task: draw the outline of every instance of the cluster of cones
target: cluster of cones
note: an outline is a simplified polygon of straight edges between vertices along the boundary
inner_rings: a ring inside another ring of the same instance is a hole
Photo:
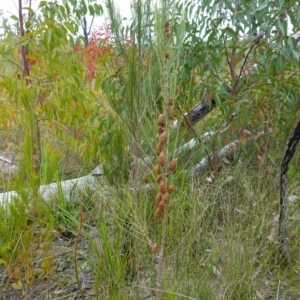
[[[175,172],[177,167],[178,159],[179,158],[175,158],[168,162],[166,156],[164,149],[167,141],[167,134],[166,130],[165,118],[164,113],[158,116],[157,122],[158,128],[158,132],[160,133],[158,145],[157,143],[156,148],[156,154],[158,157],[158,164],[155,166],[154,171],[156,175],[156,180],[159,186],[159,192],[155,198],[155,204],[157,207],[155,214],[156,218],[160,218],[166,207],[169,199],[169,195],[174,191],[174,185],[167,185],[167,180],[170,173]]]

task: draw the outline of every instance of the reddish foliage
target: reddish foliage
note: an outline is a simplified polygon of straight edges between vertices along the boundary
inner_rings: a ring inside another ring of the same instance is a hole
[[[95,77],[97,72],[103,63],[107,62],[108,58],[113,58],[112,46],[111,33],[111,29],[109,25],[105,24],[88,35],[90,36],[88,45],[85,48],[82,44],[77,44],[74,48],[74,53],[81,52],[81,57],[82,61],[86,67],[87,73],[87,78],[90,83]]]
[[[83,50],[83,47],[81,45],[77,44],[78,45],[75,45],[74,49],[74,53],[76,53]]]

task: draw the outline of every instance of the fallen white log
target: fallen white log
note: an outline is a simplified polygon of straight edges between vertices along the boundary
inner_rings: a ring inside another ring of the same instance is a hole
[[[179,154],[186,150],[190,150],[200,144],[204,142],[206,142],[210,140],[215,134],[215,132],[211,131],[209,131],[205,133],[198,138],[196,140],[195,138],[191,139],[191,140],[180,147],[179,146],[178,153]]]
[[[200,177],[210,170],[211,166],[211,160],[213,159],[214,153],[212,153],[205,157],[192,169],[191,174],[192,177]],[[224,160],[231,159],[240,145],[241,141],[237,140],[223,147],[218,154],[218,158],[219,164],[220,166]],[[246,144],[255,139],[255,140],[265,134],[265,132],[261,132],[253,136],[246,139]],[[272,132],[270,128],[269,133]]]
[[[85,195],[90,191],[96,189],[99,184],[99,178],[103,177],[104,173],[100,165],[88,175],[73,179],[45,185],[43,185],[38,188],[38,193],[44,201],[48,202],[54,199],[59,195],[63,196],[67,202],[78,202]],[[25,191],[11,191],[0,193],[0,204],[3,208],[7,208],[9,204],[13,202],[14,199],[21,197],[21,194],[31,194],[30,189],[26,189]]]
[[[213,154],[210,154],[209,157],[205,157],[193,168],[191,173],[192,177],[200,177],[206,173],[211,167],[211,159],[213,158]],[[240,141],[237,140],[229,144],[222,148],[218,154],[218,158],[221,163],[222,161],[222,160],[226,158],[227,159],[233,156],[240,142]]]
[[[12,164],[14,163],[10,160],[1,156],[0,155],[0,160],[2,160],[4,162],[11,164]]]

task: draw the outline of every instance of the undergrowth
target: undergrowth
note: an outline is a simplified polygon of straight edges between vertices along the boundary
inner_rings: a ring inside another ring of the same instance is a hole
[[[279,168],[283,154],[273,155],[272,159],[265,158],[263,163],[258,159],[255,147],[251,145],[247,154],[239,151],[230,164],[226,163],[219,171],[213,184],[207,180],[205,176],[196,180],[190,178],[188,173],[180,172],[171,180],[176,188],[168,205],[170,211],[166,229],[168,237],[165,252],[165,263],[163,299],[268,299],[275,299],[282,295],[295,299],[299,292],[297,281],[299,270],[299,202],[289,203],[289,230],[293,262],[287,269],[281,269],[278,260],[278,245],[277,241],[278,225],[276,218],[279,208]],[[150,173],[141,187],[138,213],[134,207],[135,203],[130,186],[122,183],[112,185],[106,180],[101,181],[98,190],[82,198],[82,208],[84,216],[83,229],[80,237],[88,245],[79,256],[80,265],[89,265],[89,273],[94,281],[93,288],[97,299],[141,299],[154,294],[156,281],[155,258],[151,248],[160,230],[159,225],[154,217],[156,188],[150,172],[153,167],[146,167]],[[42,280],[55,278],[55,266],[52,262],[54,257],[59,254],[51,250],[54,229],[70,242],[68,248],[75,246],[72,241],[76,234],[79,223],[79,212],[80,208],[78,204],[67,204],[63,198],[47,206],[40,198],[36,199],[34,208],[30,206],[25,194],[11,208],[8,215],[1,209],[1,236],[1,262],[7,275],[2,277],[2,286],[7,288],[12,284],[15,289],[21,289],[30,300],[30,288]],[[296,170],[300,157],[298,153],[291,164],[289,175],[289,195],[299,195],[298,176]],[[275,153],[281,153],[285,137],[269,143],[269,148]],[[139,269],[140,275],[138,282],[133,261],[135,251],[139,252]],[[139,237],[139,249],[134,248],[134,240]]]
[[[290,218],[291,243],[294,256],[294,264],[283,272],[278,263],[277,224],[279,186],[278,182],[280,157],[276,158],[275,164],[267,160],[263,165],[253,165],[253,160],[241,154],[240,160],[231,166],[224,167],[213,184],[208,183],[205,178],[196,182],[183,179],[177,183],[177,188],[173,195],[174,201],[169,203],[170,214],[167,225],[167,233],[168,239],[166,247],[163,299],[260,299],[275,298],[284,292],[291,297],[299,292],[295,281],[299,272],[298,233],[299,214],[295,208],[300,205],[291,203]],[[139,295],[153,295],[155,280],[154,256],[148,241],[153,241],[159,228],[153,217],[153,195],[149,192],[142,195],[143,203],[140,208],[138,217],[134,214],[132,208],[133,203],[129,191],[118,197],[112,192],[105,201],[97,201],[96,206],[101,245],[99,254],[103,272],[98,287],[99,298],[109,298],[114,294],[127,299],[137,298],[135,292],[139,288]],[[140,239],[140,248],[138,249],[141,260],[141,281],[136,284],[134,274],[130,273],[130,255],[125,249],[130,246],[130,239],[138,235]],[[290,184],[290,194],[299,195],[299,188],[291,177]]]
[[[150,9],[150,1],[135,1],[133,24],[123,29],[111,0],[107,2],[114,38],[105,45],[105,62],[99,59],[103,45],[96,39],[86,53],[79,43],[73,50],[65,30],[53,36],[65,35],[63,41],[48,38],[48,24],[39,33],[49,44],[28,70],[37,77],[20,79],[18,89],[12,77],[4,80],[4,90],[12,100],[20,92],[26,98],[16,112],[12,107],[6,118],[16,115],[15,123],[2,125],[10,131],[1,131],[7,146],[1,145],[1,149],[8,149],[12,140],[18,157],[19,173],[10,181],[3,177],[2,190],[18,190],[21,195],[0,209],[0,296],[6,296],[13,291],[28,300],[44,294],[44,299],[53,299],[60,290],[60,299],[68,299],[68,296],[95,299],[268,299],[296,299],[299,294],[299,235],[300,205],[297,200],[289,202],[289,232],[293,264],[283,269],[278,256],[278,219],[280,187],[279,182],[280,166],[287,137],[276,133],[276,125],[286,122],[284,133],[293,121],[284,119],[276,114],[281,105],[267,98],[268,90],[251,89],[251,81],[245,92],[231,93],[222,88],[224,79],[215,75],[226,59],[233,75],[236,71],[231,63],[241,58],[235,57],[235,48],[244,47],[241,57],[248,51],[249,44],[233,47],[232,56],[224,57],[224,45],[213,39],[213,31],[206,49],[194,36],[195,50],[186,38],[192,25],[179,18],[182,7],[178,4],[169,7],[170,1],[162,1],[162,8]],[[48,201],[44,201],[38,191],[39,185],[79,176],[100,161],[103,165],[105,176],[100,179],[96,190],[79,191],[79,202],[68,202],[61,190]],[[191,170],[196,163],[234,140],[241,146],[230,159],[219,162],[214,155],[210,162],[211,172],[198,177],[191,177]],[[182,113],[192,106],[194,99],[191,95],[198,90],[202,93],[196,96],[212,106],[219,102],[215,112],[192,129]],[[300,158],[298,153],[289,170],[289,195],[300,195],[298,165]],[[184,142],[208,131],[216,134],[192,149],[182,150]],[[50,43],[64,42],[65,49],[56,49],[61,55],[46,57]],[[49,85],[41,85],[38,76],[42,78],[44,65],[49,72]],[[37,296],[33,291],[38,284],[46,285],[45,291]],[[52,73],[52,65],[58,73],[62,63],[68,63],[61,76]],[[216,70],[212,68],[210,58],[206,60],[205,53],[209,47]],[[199,52],[199,62],[205,61],[200,66],[191,58]],[[63,4],[60,9],[62,24],[66,15]],[[237,87],[240,78],[232,76],[233,86]],[[73,75],[70,82],[64,79],[72,69]],[[183,120],[176,129],[173,122],[178,119]],[[296,91],[289,90],[289,94],[296,96]],[[263,130],[261,141],[257,134]],[[9,46],[14,49],[14,39]],[[258,100],[252,103],[248,98]]]

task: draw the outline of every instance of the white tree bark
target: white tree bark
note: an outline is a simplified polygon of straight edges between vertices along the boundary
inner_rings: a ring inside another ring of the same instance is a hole
[[[200,177],[204,175],[210,169],[211,165],[211,158],[212,160],[214,154],[212,153],[205,157],[192,169],[191,176],[194,177]],[[218,154],[218,159],[220,163],[221,164],[224,159],[228,159],[232,158],[237,149],[240,145],[240,142],[241,141],[237,140],[223,147]],[[257,134],[256,135],[256,139],[260,137],[264,134],[266,134],[265,132],[261,132]],[[250,137],[246,139],[246,144],[253,140],[253,137]],[[271,132],[271,130],[268,131]]]
[[[104,174],[100,165],[88,175],[73,179],[45,185],[39,186],[38,191],[39,195],[47,202],[54,199],[59,195],[63,196],[67,202],[78,202],[82,197],[82,196],[86,195],[88,191],[95,190],[99,184],[99,180]],[[24,191],[12,191],[0,193],[0,204],[3,208],[7,208],[10,203],[16,198],[20,197],[21,192],[25,192]],[[30,189],[26,189],[25,193],[31,194]]]

